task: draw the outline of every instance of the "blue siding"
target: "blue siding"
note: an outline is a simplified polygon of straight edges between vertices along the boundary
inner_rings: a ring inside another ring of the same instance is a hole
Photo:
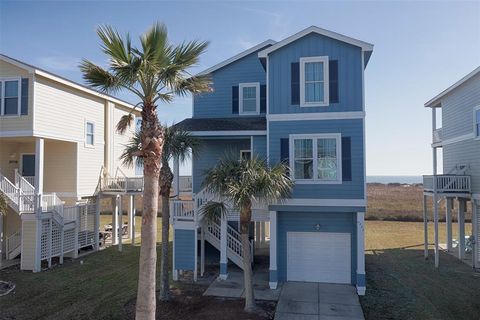
[[[253,136],[253,147],[252,154],[253,154],[257,156],[261,159],[266,159],[267,157],[266,136]]]
[[[357,263],[356,242],[356,212],[338,214],[340,213],[323,213],[301,212],[278,212],[277,229],[277,273],[279,281],[287,281],[287,232],[328,232],[351,233],[351,283],[355,284],[357,280],[356,267]],[[321,231],[315,231],[314,227],[317,223],[321,225]]]
[[[363,122],[360,118],[352,120],[325,120],[291,121],[273,121],[269,122],[269,132],[270,154],[269,158],[271,163],[276,163],[280,161],[280,138],[289,138],[289,134],[294,134],[341,133],[342,136],[347,136],[351,137],[352,159],[352,181],[343,181],[342,184],[301,184],[295,185],[292,195],[293,198],[313,198],[336,199],[364,199],[364,154],[363,131]]]
[[[214,92],[194,96],[194,100],[193,117],[198,118],[233,117],[239,116],[237,114],[232,114],[232,86],[237,86],[241,83],[258,82],[261,84],[266,84],[266,73],[258,57],[258,53],[255,52],[247,56],[213,72],[212,76],[213,88]]]
[[[175,249],[175,268],[183,270],[194,270],[195,262],[195,230],[188,230],[176,229],[174,237]]]
[[[317,34],[310,34],[279,49],[273,52],[269,56],[269,114],[282,113],[334,112],[351,111],[362,111],[362,75],[363,69],[361,63],[361,48]],[[329,60],[338,60],[339,92],[339,103],[333,103],[327,107],[301,107],[298,105],[291,105],[291,77],[290,73],[291,63],[299,61],[301,57],[308,57],[311,56],[329,56]]]
[[[229,139],[206,139],[202,140],[201,147],[198,156],[193,159],[192,164],[193,186],[193,193],[199,192],[202,188],[205,171],[215,166],[219,158],[223,157],[226,154],[232,153],[240,158],[240,150],[246,149],[250,149],[251,142],[250,137],[241,139],[235,139],[230,137]]]

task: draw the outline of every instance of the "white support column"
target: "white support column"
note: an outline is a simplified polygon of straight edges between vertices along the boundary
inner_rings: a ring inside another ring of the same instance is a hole
[[[4,248],[3,250],[4,244],[4,230],[3,232],[4,227],[4,223],[3,214],[0,214],[0,267],[1,267],[3,262]]]
[[[265,246],[266,241],[265,240],[265,221],[261,221],[260,224],[260,248],[264,248]]]
[[[226,280],[228,276],[227,265],[228,265],[227,252],[227,219],[224,215],[221,219],[221,226],[220,253],[220,273],[219,278],[222,280]]]
[[[205,270],[205,234],[204,225],[202,225],[201,228],[201,271],[200,273],[202,277],[203,277]]]
[[[132,244],[136,243],[135,242],[135,197],[134,195],[130,195],[128,199],[129,200],[128,207],[128,222],[129,240],[130,238]]]
[[[428,206],[427,199],[428,199],[426,195],[423,195],[423,210],[424,230],[424,258],[427,259],[428,257]]]
[[[257,221],[255,222],[254,223],[255,228],[254,232],[255,232],[254,238],[255,244],[255,248],[260,248],[261,246],[261,230],[260,223],[261,222]]]
[[[194,231],[194,279],[193,277],[194,282],[197,282],[198,272],[198,230],[195,226]]]
[[[445,204],[446,210],[446,239],[447,251],[451,251],[452,249],[452,205],[453,203],[452,198],[447,197],[446,200]]]
[[[459,259],[465,259],[465,213],[466,203],[465,199],[458,198],[458,255]]]
[[[122,195],[117,197],[118,201],[118,251],[121,252],[123,248],[123,199]]]
[[[100,203],[101,199],[100,196],[98,196],[96,197],[95,208],[96,209],[95,216],[94,224],[95,236],[94,240],[95,242],[95,249],[97,252],[100,248],[99,231],[100,233]]]
[[[434,243],[435,263],[435,267],[438,268],[439,264],[439,223],[438,202],[438,197],[435,190],[433,198],[434,216]]]
[[[48,264],[48,268],[51,268],[52,264],[52,235],[53,227],[52,218],[49,218],[48,220],[49,224],[48,237],[47,236],[48,252],[48,258],[47,260]]]
[[[276,289],[278,284],[277,261],[277,211],[270,211],[270,252],[269,259],[270,257],[269,273],[269,285],[270,289]]]
[[[364,246],[365,248],[364,241],[365,241],[364,220],[365,212],[357,212],[357,272],[356,276],[357,282],[356,286],[358,295],[365,295],[366,288],[365,269],[365,253]]]
[[[74,232],[74,247],[73,258],[78,258],[79,244],[79,236],[80,220],[81,222],[80,215],[80,210],[84,207],[79,207],[78,211],[77,209],[76,212],[76,222]]]
[[[179,175],[179,159],[178,157],[174,157],[173,162],[173,168],[174,180],[173,178],[174,194],[177,199],[180,195]]]
[[[479,234],[478,215],[479,215],[478,208],[478,200],[474,200],[472,198],[472,233],[474,241],[472,249],[472,264],[473,268],[477,268],[478,262],[478,248],[479,242],[478,244],[479,239],[478,238]]]
[[[117,245],[118,243],[118,196],[112,198],[112,224],[111,222],[112,228],[112,245]]]
[[[37,195],[39,195],[43,194],[43,190],[44,168],[44,139],[42,138],[36,138],[35,149],[35,190]]]

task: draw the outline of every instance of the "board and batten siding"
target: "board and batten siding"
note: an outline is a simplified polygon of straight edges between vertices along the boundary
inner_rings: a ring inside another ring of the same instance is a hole
[[[213,92],[195,95],[193,99],[193,118],[235,117],[240,115],[232,113],[232,86],[237,86],[241,83],[248,83],[259,82],[261,85],[266,83],[266,74],[258,57],[259,50],[244,57],[212,73],[212,86]]]
[[[281,138],[289,138],[289,134],[319,134],[340,133],[342,137],[351,137],[351,173],[352,177],[351,181],[344,181],[340,184],[296,184],[293,189],[292,198],[335,199],[364,199],[364,152],[363,129],[363,120],[359,119],[350,119],[348,120],[312,120],[290,121],[269,121],[269,160],[272,165],[281,161]]]
[[[362,53],[361,48],[324,36],[316,34],[309,34],[269,54],[268,62],[269,82],[268,92],[269,96],[269,114],[303,113],[318,112],[333,112],[362,111],[362,74],[363,70],[362,61]],[[328,56],[330,60],[338,60],[338,77],[339,103],[332,103],[328,106],[318,107],[300,107],[300,105],[292,105],[291,90],[291,63],[299,63],[301,57],[311,57],[315,56]]]
[[[33,76],[25,70],[4,61],[0,61],[0,78],[20,77],[29,79],[28,114],[19,116],[0,116],[0,136],[4,134],[23,136],[28,135],[24,133],[33,131],[33,99],[34,85]]]
[[[193,193],[197,193],[201,190],[205,173],[209,169],[215,166],[218,160],[226,155],[232,155],[240,158],[240,150],[249,150],[251,142],[250,137],[238,138],[233,138],[229,137],[228,139],[204,139],[201,141],[201,145],[198,156],[193,160],[192,164],[193,186]]]
[[[287,281],[287,232],[331,232],[347,233],[351,234],[351,284],[356,284],[356,267],[357,263],[356,244],[356,213],[329,213],[307,212],[278,212],[277,229],[277,263],[278,281]],[[319,225],[319,230],[315,229],[317,224]]]
[[[478,106],[480,106],[480,74],[478,74],[442,98],[441,102],[442,122],[442,136],[443,141],[472,133],[474,129],[473,124],[473,109]]]
[[[266,160],[267,156],[267,150],[266,145],[267,141],[266,136],[253,136],[252,139],[253,148],[252,153],[253,155],[258,157],[261,159]]]
[[[175,250],[174,254],[175,258],[175,268],[182,270],[193,270],[195,266],[195,230],[191,230],[175,229],[174,234],[174,238]]]

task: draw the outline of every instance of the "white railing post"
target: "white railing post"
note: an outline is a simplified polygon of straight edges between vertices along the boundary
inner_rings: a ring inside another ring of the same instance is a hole
[[[458,199],[458,251],[458,255],[459,259],[464,259],[465,257],[465,211],[466,203],[465,199],[459,198]]]
[[[221,216],[220,229],[220,276],[219,274],[220,279],[225,280],[226,280],[228,276],[227,267],[228,262],[227,257],[227,220],[225,216]]]
[[[94,233],[95,249],[97,252],[100,248],[99,242],[100,216],[100,197],[101,196],[97,195],[95,205],[95,210],[94,229]]]
[[[269,258],[270,256],[269,277],[269,287],[272,289],[276,289],[278,284],[277,263],[277,211],[270,211],[270,253]]]

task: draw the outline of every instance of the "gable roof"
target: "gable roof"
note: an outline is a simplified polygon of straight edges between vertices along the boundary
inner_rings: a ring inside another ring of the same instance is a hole
[[[424,107],[429,107],[433,108],[437,107],[441,107],[440,100],[446,95],[454,90],[458,87],[472,78],[478,74],[480,74],[480,66],[479,66],[471,72],[461,79],[434,97],[424,104]]]
[[[32,65],[28,64],[24,62],[10,57],[0,53],[0,60],[9,63],[27,71],[32,74],[36,74],[44,77],[56,82],[58,82],[68,86],[87,93],[110,101],[115,103],[129,108],[133,108],[135,106],[130,103],[107,94],[102,93],[86,86],[65,78],[44,70]],[[137,107],[137,109],[141,110],[141,107]]]
[[[372,44],[356,39],[331,31],[314,26],[311,26],[275,44],[270,47],[263,50],[258,53],[259,58],[267,58],[268,54],[305,36],[311,33],[315,33],[321,35],[344,42],[362,48],[362,50],[371,53],[366,55],[366,59],[365,64],[367,63],[373,49],[373,44]]]
[[[276,41],[269,39],[257,45],[238,54],[213,66],[197,74],[198,75],[203,75],[211,73],[230,64],[259,50],[267,46],[270,46],[276,43]]]

